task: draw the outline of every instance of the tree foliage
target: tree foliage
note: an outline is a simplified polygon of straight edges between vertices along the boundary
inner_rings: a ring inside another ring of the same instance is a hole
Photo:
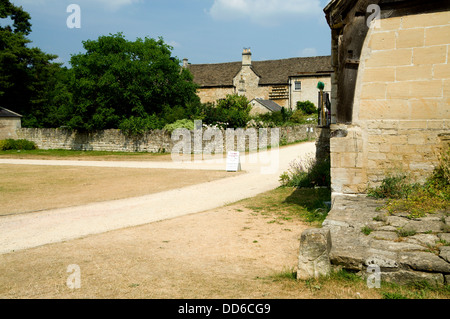
[[[247,126],[247,122],[251,119],[250,115],[251,107],[250,103],[245,96],[240,96],[237,94],[226,95],[227,98],[217,101],[217,105],[207,104],[203,105],[202,118],[206,124],[217,125],[226,128],[244,128]]]
[[[301,110],[304,114],[310,115],[316,113],[317,111],[317,109],[315,105],[310,101],[298,101],[297,104],[297,110]]]
[[[148,117],[154,115],[163,115],[164,111],[176,108],[183,108],[197,99],[196,92],[196,87],[188,70],[180,68],[180,61],[171,56],[171,47],[164,43],[162,37],[157,40],[148,38],[129,41],[119,32],[114,35],[102,36],[95,40],[90,40],[82,42],[87,53],[72,56],[69,83],[69,89],[73,98],[71,109],[66,110],[68,126],[75,129],[90,130],[117,128],[125,121],[127,125],[139,123],[148,123]]]
[[[0,4],[0,18],[4,20],[0,28],[0,105],[13,110],[23,115],[23,126],[39,126],[52,125],[46,120],[48,115],[52,113],[51,93],[56,83],[60,69],[60,65],[52,62],[58,56],[44,53],[38,48],[31,48],[27,46],[32,42],[26,36],[30,34],[31,30],[30,15],[20,7],[12,5],[9,0],[2,0]]]

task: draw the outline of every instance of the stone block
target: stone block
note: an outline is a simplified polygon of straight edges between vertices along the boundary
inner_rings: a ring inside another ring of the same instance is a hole
[[[397,257],[395,255],[390,258],[387,257],[383,255],[372,254],[372,256],[368,258],[363,262],[366,267],[371,266],[377,266],[383,269],[388,268],[398,268],[399,266],[396,260],[391,258],[393,258]]]
[[[434,165],[431,164],[426,162],[422,162],[424,163],[410,163],[409,165],[409,169],[412,171],[419,171],[432,172],[434,169]]]
[[[427,123],[427,128],[433,130],[444,130],[445,128],[445,121],[443,120],[428,120]]]
[[[300,250],[298,264],[297,279],[306,280],[312,278],[316,278],[328,275],[331,271],[330,253],[332,244],[331,241],[331,234],[329,229],[323,228],[321,229],[308,229],[302,233],[300,241]]]
[[[398,235],[394,232],[390,231],[372,231],[374,232],[370,233],[369,237],[372,238],[380,240],[394,240],[398,239]],[[380,266],[381,268],[381,265]]]
[[[364,83],[377,82],[391,82],[395,81],[396,77],[396,71],[394,67],[390,67],[388,68],[374,68],[366,69],[364,72]]]
[[[450,43],[450,25],[445,25],[447,26],[440,26],[436,27],[426,28],[425,37],[425,44],[426,46],[437,45],[442,45],[440,44],[446,45]]]
[[[435,232],[441,232],[442,226],[443,226],[443,222],[438,219],[428,218],[421,218],[423,219],[407,221],[409,222],[403,227],[403,230],[408,231],[414,231],[418,233]],[[425,165],[424,168],[426,168]]]
[[[425,144],[426,140],[426,136],[423,134],[413,134],[408,136],[408,144],[413,145],[421,145]]]
[[[378,152],[372,152],[368,154],[367,157],[370,160],[386,160],[387,158],[386,154]]]
[[[388,100],[384,99],[380,100],[372,99],[364,99],[360,101],[359,119],[371,119],[369,120],[377,119],[383,120],[396,119],[403,119],[405,120],[410,119],[409,105],[407,99],[392,99]],[[382,126],[378,126],[378,128],[383,128]],[[389,89],[390,84],[386,87]]]
[[[401,21],[401,17],[393,17],[395,18],[390,18],[382,19],[380,22],[381,31],[383,31],[396,30],[400,28],[402,20]]]
[[[425,120],[412,120],[410,121],[400,121],[399,124],[399,129],[404,129],[408,130],[413,129],[426,129],[427,127],[427,121]]]
[[[450,263],[450,247],[448,246],[443,246],[441,247],[440,248],[440,252],[439,257]]]
[[[360,140],[349,139],[343,138],[331,138],[330,141],[330,149],[332,153],[340,153],[351,152],[355,153],[361,151],[362,149],[362,141]]]
[[[405,66],[397,67],[396,70],[396,81],[403,81],[422,80],[431,79],[433,74],[433,65],[424,64],[422,65]]]
[[[392,152],[395,154],[408,154],[415,153],[416,149],[416,147],[412,145],[392,145]]]
[[[386,97],[386,92],[387,84],[385,83],[365,83],[363,85],[360,97],[362,99],[385,99]]]
[[[351,168],[358,167],[357,164],[358,154],[359,156],[359,157],[363,155],[356,153],[341,153],[340,155],[339,153],[340,159],[340,163],[341,167],[346,168]],[[358,166],[361,167],[363,166]]]
[[[389,272],[381,272],[381,280],[384,282],[395,283],[401,285],[406,285],[424,281],[428,283],[433,286],[440,286],[444,284],[444,276],[439,273],[431,273],[414,271],[400,270],[401,271]]]
[[[407,99],[411,97],[411,86],[410,82],[398,82],[394,83],[388,85],[386,92],[386,97],[388,100],[395,99]]]
[[[443,96],[450,96],[450,79],[448,79],[443,81]],[[450,125],[449,126],[450,128]]]
[[[399,263],[408,267],[412,269],[420,271],[433,272],[446,273],[450,273],[450,264],[438,256],[432,253],[426,252],[400,252],[399,255]]]
[[[411,96],[414,96],[416,98],[442,97],[442,81],[438,80],[429,80],[425,81],[414,81],[410,82],[410,88]]]
[[[395,31],[389,31],[387,32],[381,32],[373,33],[370,40],[369,45],[369,47],[373,50],[392,50],[396,48],[396,35]]]
[[[428,64],[441,64],[446,62],[447,58],[447,45],[442,45],[440,46],[435,46],[419,48],[414,48],[413,59],[413,65]]]
[[[414,243],[418,243],[425,246],[429,246],[431,247],[436,245],[436,243],[439,239],[440,238],[436,235],[430,234],[417,234],[406,238],[407,243],[408,242]]]
[[[438,80],[431,80],[427,81],[407,81],[392,83],[387,86],[386,95],[386,99],[392,99],[429,98],[433,98],[442,97],[442,82]],[[411,112],[413,115],[414,111]]]
[[[423,14],[408,15],[402,16],[402,29],[414,28],[425,27],[444,26],[449,24],[450,18],[450,14],[447,10],[442,12],[439,12]]]
[[[434,71],[433,74],[433,79],[449,79],[450,77],[450,64],[448,63],[444,63],[446,64],[437,64],[433,66]]]
[[[390,144],[406,144],[407,142],[407,136],[405,135],[397,135],[393,136],[388,136],[386,141]]]
[[[387,67],[407,65],[411,65],[412,61],[412,49],[398,49],[392,50],[378,51],[372,52],[371,56],[366,60],[366,67]]]
[[[414,28],[416,29],[412,29],[398,30],[398,34],[396,42],[396,45],[397,49],[404,48],[422,47],[424,45],[425,39],[425,29],[423,28]]]
[[[450,233],[442,233],[438,234],[438,237],[442,240],[446,241],[446,242],[450,243]],[[450,225],[450,223],[447,223],[447,225]]]

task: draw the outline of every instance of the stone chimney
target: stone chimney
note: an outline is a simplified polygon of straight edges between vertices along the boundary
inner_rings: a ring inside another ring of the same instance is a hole
[[[183,68],[187,68],[189,64],[188,61],[187,57],[186,59],[185,57],[183,60]]]
[[[242,65],[245,66],[251,66],[252,63],[251,58],[251,52],[250,48],[244,48],[242,55]]]

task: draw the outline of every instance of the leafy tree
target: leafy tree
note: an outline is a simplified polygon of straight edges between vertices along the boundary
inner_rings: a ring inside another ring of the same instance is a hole
[[[310,101],[301,101],[297,102],[297,110],[301,110],[303,113],[308,115],[316,113],[318,111],[315,105]]]
[[[245,128],[248,122],[251,118],[250,116],[251,106],[249,100],[244,96],[240,96],[237,94],[233,94],[231,95],[227,95],[226,98],[218,101],[216,106],[209,104],[204,105],[203,111],[205,122],[208,124],[217,124],[224,127],[233,128]]]
[[[67,125],[74,129],[91,130],[114,128],[120,127],[122,122],[127,121],[122,126],[133,126],[135,132],[140,130],[134,126],[144,122],[146,127],[154,120],[147,118],[152,115],[161,115],[165,111],[175,108],[184,108],[190,103],[199,99],[196,94],[197,88],[189,71],[180,67],[180,61],[171,56],[171,47],[164,43],[162,37],[157,40],[148,38],[131,41],[126,40],[121,32],[115,35],[103,36],[94,41],[90,40],[82,42],[87,53],[73,55],[70,62],[72,66],[70,71],[69,88],[73,98],[72,106],[65,110]]]
[[[0,104],[5,107],[16,111],[24,116],[22,123],[25,126],[45,126],[47,117],[53,111],[48,105],[60,71],[60,64],[52,63],[52,60],[57,59],[56,55],[47,54],[36,48],[29,48],[28,45],[31,41],[25,37],[30,34],[31,30],[30,15],[20,7],[15,6],[8,0],[2,0],[0,3],[0,18],[4,19],[2,25],[0,25]]]

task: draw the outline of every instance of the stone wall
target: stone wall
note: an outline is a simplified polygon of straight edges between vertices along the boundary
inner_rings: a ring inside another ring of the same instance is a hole
[[[63,129],[20,128],[17,131],[18,138],[25,139],[35,142],[39,149],[85,150],[123,152],[171,152],[173,148],[181,139],[172,140],[172,134],[163,130],[158,130],[150,131],[138,137],[128,137],[119,130],[106,130],[89,133],[85,132],[80,132]],[[315,140],[320,134],[320,129],[312,125],[302,125],[300,126],[280,128],[278,141],[284,144],[308,139]],[[219,130],[219,136],[223,139],[219,139],[200,133],[200,138],[203,144],[195,143],[196,135],[194,130],[189,133],[191,141],[192,149],[194,153],[194,146],[200,144],[204,150],[207,146],[216,150],[227,150],[227,132],[223,130]],[[247,129],[249,130],[235,130],[230,132],[234,133],[234,150],[242,150],[242,145],[244,142],[248,150],[249,144],[251,133],[255,132],[256,141],[259,141],[259,130]],[[271,129],[268,129],[267,142],[271,144]],[[241,139],[239,134],[242,134]]]
[[[419,182],[424,180],[433,170],[437,162],[437,154],[443,145],[443,141],[440,136],[450,131],[450,38],[450,11],[422,14],[414,14],[382,19],[379,27],[371,27],[364,42],[356,84],[352,123],[332,124],[330,145],[332,166],[332,187],[334,193],[351,194],[364,193],[368,187],[377,186],[387,174],[398,172],[410,172]]]
[[[17,137],[16,130],[20,128],[21,126],[21,118],[17,117],[3,117],[1,118],[0,119],[0,140],[7,139],[16,139]]]
[[[332,186],[334,193],[357,194],[366,192],[368,187],[379,186],[382,180],[388,175],[393,175],[403,172],[408,172],[418,182],[422,182],[431,174],[438,162],[438,155],[441,149],[445,147],[448,140],[444,138],[450,129],[450,120],[425,120],[419,121],[385,120],[379,121],[366,121],[362,126],[352,125],[332,125],[330,142]]]
[[[409,218],[407,214],[390,215],[386,211],[377,209],[386,203],[382,200],[378,200],[362,195],[342,195],[334,197],[334,205],[323,224],[322,232],[329,230],[331,234],[331,249],[329,255],[331,265],[337,269],[341,268],[358,273],[363,277],[378,276],[380,281],[401,284],[410,284],[425,281],[434,286],[441,286],[445,284],[450,285],[450,247],[442,245],[442,241],[450,241],[450,219],[445,212],[438,212],[429,216],[420,218]],[[370,229],[370,233],[363,233],[362,229]],[[412,235],[402,234],[401,230]]]

